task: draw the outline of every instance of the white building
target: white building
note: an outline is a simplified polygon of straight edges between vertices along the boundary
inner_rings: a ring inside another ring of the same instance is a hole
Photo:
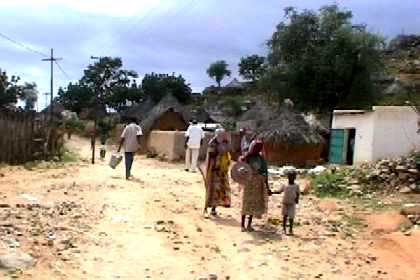
[[[405,106],[377,106],[369,110],[335,110],[333,115],[331,139],[330,144],[330,163],[347,164],[360,163],[368,161],[375,161],[380,159],[397,157],[407,155],[411,152],[416,150],[420,150],[420,134],[417,133],[418,129],[418,115],[411,107]]]

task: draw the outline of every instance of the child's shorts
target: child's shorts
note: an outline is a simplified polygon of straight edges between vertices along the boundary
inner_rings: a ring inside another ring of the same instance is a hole
[[[282,207],[282,214],[283,216],[287,216],[291,218],[293,218],[295,217],[296,209],[296,204],[283,204]]]

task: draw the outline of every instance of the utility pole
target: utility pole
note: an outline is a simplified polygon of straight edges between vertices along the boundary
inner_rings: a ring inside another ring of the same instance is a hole
[[[94,164],[95,164],[95,156],[96,142],[97,124],[97,104],[95,103],[93,108],[94,112],[94,125],[93,132],[91,140],[91,146],[92,152],[91,163]],[[100,57],[91,56],[90,59],[95,60],[100,60]],[[95,92],[95,95],[97,95],[97,92]]]
[[[54,52],[52,48],[50,58],[46,58],[41,60],[44,61],[49,61],[50,63],[50,72],[51,70],[50,77],[51,77],[50,82],[50,119],[52,122],[53,116],[53,75],[54,71],[53,67],[54,63],[55,62],[63,59],[54,57]]]

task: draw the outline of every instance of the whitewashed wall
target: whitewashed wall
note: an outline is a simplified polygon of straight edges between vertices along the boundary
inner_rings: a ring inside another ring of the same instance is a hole
[[[392,158],[406,155],[415,150],[420,150],[420,136],[417,132],[417,123],[418,117],[416,112],[411,109],[413,108],[402,106],[381,106],[379,107],[374,107],[375,123],[375,127],[373,151],[373,161],[385,158]]]
[[[356,129],[355,141],[354,160],[355,163],[359,163],[373,160],[373,152],[374,130],[374,116],[373,112],[364,112],[366,113],[350,114],[335,114],[332,125],[333,129]]]
[[[371,111],[367,111],[363,113],[335,113],[334,116],[332,127],[338,129],[347,129],[356,128],[355,151],[354,159],[355,163],[361,163],[367,161],[375,161],[380,159],[404,156],[415,150],[420,150],[420,136],[417,132],[417,124],[418,116],[410,107],[402,106],[377,106]]]

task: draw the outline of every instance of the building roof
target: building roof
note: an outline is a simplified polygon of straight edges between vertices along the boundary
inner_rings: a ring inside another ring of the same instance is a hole
[[[174,96],[170,94],[168,94],[155,106],[154,106],[152,110],[147,113],[147,116],[141,124],[143,132],[146,136],[153,128],[154,123],[155,124],[156,120],[160,117],[165,113],[171,110],[172,110],[179,113],[180,115],[184,120],[186,124],[188,123],[184,118],[183,114],[182,113],[182,106]]]
[[[142,120],[146,118],[147,117],[147,113],[151,111],[155,105],[155,104],[151,98],[146,98],[143,102],[135,104],[128,108],[123,112],[121,113],[121,117],[124,118],[134,117],[138,119],[138,120]]]
[[[356,114],[363,114],[378,111],[412,111],[415,109],[411,106],[373,106],[371,109],[367,110],[334,110],[333,114],[336,115]]]
[[[274,110],[267,104],[265,102],[261,101],[258,100],[251,108],[240,116],[239,121],[248,121],[252,120],[259,121],[264,121],[269,119],[275,115],[276,114]]]
[[[245,88],[245,87],[244,83],[240,82],[235,78],[231,81],[231,82],[227,84],[224,88],[230,88],[241,89]]]
[[[312,144],[319,144],[324,142],[323,138],[305,119],[301,113],[296,111],[292,108],[285,106],[283,106],[276,114],[276,116],[265,122],[257,129],[257,136],[262,138],[265,142],[277,144],[293,144],[297,145]]]

